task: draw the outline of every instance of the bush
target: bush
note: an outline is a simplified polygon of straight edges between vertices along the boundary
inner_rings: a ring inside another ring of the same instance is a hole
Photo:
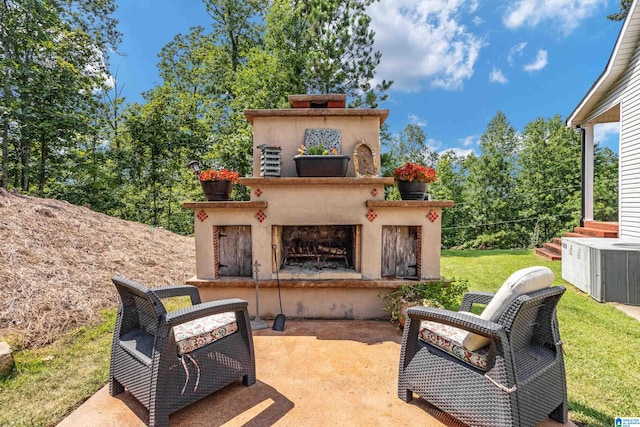
[[[414,305],[418,305],[456,310],[459,306],[461,298],[469,289],[468,280],[452,278],[451,281],[443,280],[432,282],[427,282],[409,283],[402,285],[399,289],[388,294],[379,294],[378,297],[385,301],[384,311],[390,313],[392,323],[401,320],[401,309],[406,306]]]
[[[526,247],[527,237],[515,231],[502,230],[495,233],[478,235],[475,240],[468,242],[463,245],[464,249],[513,249]]]

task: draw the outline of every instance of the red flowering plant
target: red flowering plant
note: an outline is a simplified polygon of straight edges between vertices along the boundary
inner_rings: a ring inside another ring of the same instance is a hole
[[[393,174],[394,178],[398,181],[407,181],[411,182],[415,180],[426,183],[434,183],[437,179],[436,171],[433,168],[420,165],[418,163],[406,162],[405,165],[398,167]]]
[[[198,177],[200,181],[225,181],[225,180],[233,182],[235,184],[237,184],[239,179],[239,173],[224,168],[219,170],[206,170],[199,173]]]

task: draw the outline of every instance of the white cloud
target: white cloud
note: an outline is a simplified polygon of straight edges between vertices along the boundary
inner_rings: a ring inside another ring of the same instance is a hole
[[[506,27],[511,29],[515,29],[525,26],[534,27],[544,22],[548,22],[560,29],[565,35],[569,33],[579,26],[581,21],[593,15],[597,10],[601,6],[607,5],[607,0],[517,0],[509,6],[503,18],[503,22]]]
[[[467,12],[469,13],[473,13],[477,11],[479,7],[479,0],[471,0],[469,3],[468,9]]]
[[[459,141],[464,147],[468,147],[473,145],[477,145],[479,141],[477,135],[471,135],[466,137],[458,139],[458,143]]]
[[[507,79],[500,69],[494,68],[493,68],[489,76],[489,81],[493,83],[498,83],[505,84],[509,81]]]
[[[443,154],[447,152],[451,152],[455,155],[459,157],[466,157],[472,154],[475,154],[475,151],[472,149],[462,149],[458,147],[453,147],[455,148],[450,148],[442,151],[438,154]]]
[[[110,74],[109,74],[105,81],[105,85],[109,88],[112,89],[115,87],[116,81],[114,77]]]
[[[411,124],[417,125],[418,126],[423,127],[427,125],[427,122],[415,114],[410,114],[408,117]]]
[[[477,16],[472,19],[472,21],[476,26],[478,26],[485,22],[484,21],[480,16]]]
[[[522,56],[522,53],[527,44],[527,42],[522,42],[515,45],[509,50],[508,58],[508,64],[513,65],[515,56]]]
[[[443,144],[442,141],[437,140],[433,138],[427,138],[426,142],[426,146],[432,151],[434,152],[438,152],[438,151]]]
[[[480,3],[476,0],[382,0],[372,4],[367,11],[372,19],[372,29],[376,32],[375,49],[382,53],[382,59],[377,71],[379,79],[394,80],[394,89],[406,91],[418,91],[424,86],[438,87],[448,90],[462,89],[465,81],[471,78],[480,51],[484,44],[482,38],[468,30],[460,21],[460,15],[476,9]]]
[[[548,55],[547,51],[543,49],[539,49],[537,53],[536,59],[532,62],[524,66],[523,69],[528,72],[538,71],[542,69],[547,65],[548,61]]]
[[[612,141],[609,141],[612,139],[619,140],[619,136],[620,126],[619,122],[613,123],[596,124],[594,127],[594,141],[603,145],[611,145]]]

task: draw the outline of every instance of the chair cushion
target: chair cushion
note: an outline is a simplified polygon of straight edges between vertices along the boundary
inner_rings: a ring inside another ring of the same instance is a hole
[[[516,271],[506,280],[483,311],[479,318],[496,322],[498,322],[503,313],[516,297],[522,294],[546,288],[550,286],[555,278],[554,274],[549,268],[541,266],[535,266]],[[469,350],[474,351],[488,344],[490,339],[473,333],[469,333],[463,341],[464,346]]]
[[[488,346],[475,351],[470,351],[464,347],[463,341],[467,335],[467,331],[451,326],[429,321],[422,321],[419,334],[419,338],[424,341],[473,366],[485,371],[487,370]]]
[[[173,329],[179,356],[191,352],[237,331],[238,329],[234,312],[227,312],[204,317],[180,324],[173,327]]]

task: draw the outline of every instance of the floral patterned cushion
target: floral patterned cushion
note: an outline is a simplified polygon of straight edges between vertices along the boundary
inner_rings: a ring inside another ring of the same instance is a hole
[[[420,339],[440,349],[469,364],[486,371],[487,369],[488,345],[476,351],[467,350],[464,346],[463,342],[468,333],[467,331],[451,326],[429,321],[422,321],[419,336]]]
[[[173,329],[179,356],[195,350],[233,333],[238,330],[236,320],[235,312],[228,312],[205,317],[177,325]]]

